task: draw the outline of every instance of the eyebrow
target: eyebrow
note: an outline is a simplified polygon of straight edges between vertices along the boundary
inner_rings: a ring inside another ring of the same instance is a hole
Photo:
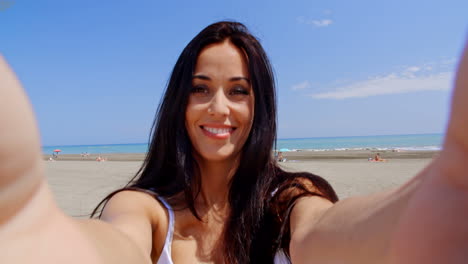
[[[231,78],[228,80],[232,82],[235,81],[244,80],[250,83],[250,79],[247,78],[242,76],[236,76]],[[192,79],[211,80],[211,78],[205,75],[197,74],[198,75],[194,75],[193,74]]]

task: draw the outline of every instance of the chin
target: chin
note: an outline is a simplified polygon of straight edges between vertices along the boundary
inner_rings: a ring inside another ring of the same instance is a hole
[[[215,151],[200,151],[202,152],[198,155],[203,159],[201,160],[212,162],[220,162],[232,160],[235,160],[239,153],[239,151],[235,151],[234,149],[227,149],[223,148]]]

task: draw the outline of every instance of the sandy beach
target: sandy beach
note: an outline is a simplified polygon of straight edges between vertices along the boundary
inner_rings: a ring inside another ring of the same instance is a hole
[[[321,152],[301,151],[284,153],[287,162],[280,163],[284,169],[292,171],[307,171],[321,176],[330,182],[335,189],[341,199],[351,196],[369,194],[374,192],[399,186],[414,176],[428,164],[438,152],[391,152],[379,151],[382,157],[389,162],[370,162],[366,159],[375,155],[374,151],[327,151]],[[105,154],[106,162],[95,162],[96,155],[82,158],[81,155],[59,155],[57,161],[45,161],[46,175],[57,202],[59,206],[68,214],[77,217],[86,217],[105,195],[116,189],[125,185],[134,175],[140,166],[145,154]],[[50,156],[44,156],[45,160]]]

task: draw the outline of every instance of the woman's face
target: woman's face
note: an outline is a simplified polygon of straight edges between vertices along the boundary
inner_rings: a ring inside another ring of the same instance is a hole
[[[250,132],[254,114],[254,95],[250,80],[247,63],[244,53],[228,41],[210,45],[200,52],[192,79],[192,89],[186,111],[186,128],[197,156],[205,161],[225,161],[230,160],[234,161],[239,154]]]

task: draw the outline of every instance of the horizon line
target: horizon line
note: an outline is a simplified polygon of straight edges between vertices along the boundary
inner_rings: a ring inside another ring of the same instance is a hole
[[[288,140],[309,139],[314,139],[335,138],[342,138],[363,137],[372,137],[393,136],[400,136],[421,135],[444,135],[445,132],[440,132],[438,133],[421,133],[399,134],[391,134],[371,135],[349,136],[324,136],[308,137],[286,138],[278,138],[275,140]],[[69,147],[90,146],[97,146],[118,145],[126,145],[145,144],[149,144],[149,142],[145,143],[141,142],[137,143],[119,143],[97,144],[76,144],[71,145],[63,144],[49,145],[45,145],[41,146],[41,148],[56,147],[62,146],[62,147],[66,146]]]

